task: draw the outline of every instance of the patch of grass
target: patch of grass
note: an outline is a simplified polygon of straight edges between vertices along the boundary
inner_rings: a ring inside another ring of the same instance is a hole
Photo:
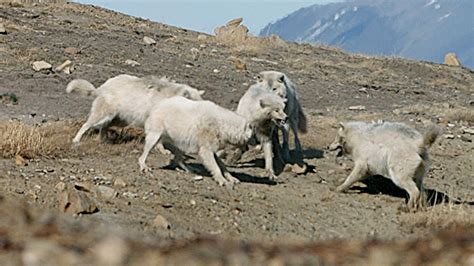
[[[42,125],[30,125],[16,121],[14,122],[6,122],[0,123],[0,156],[6,158],[11,158],[17,155],[27,158],[34,158],[40,156],[53,156],[62,150],[69,149],[70,145],[70,140],[77,127],[70,123],[60,122],[50,123]]]
[[[401,215],[400,220],[402,224],[414,228],[428,228],[438,230],[449,228],[453,228],[461,226],[474,226],[474,212],[472,211],[472,207],[462,204],[456,205],[453,203],[446,203],[444,204],[440,204],[430,207],[425,211],[421,211],[414,213],[406,213]]]
[[[18,103],[18,96],[16,94],[12,93],[3,93],[5,94],[0,94],[0,102],[16,104]]]

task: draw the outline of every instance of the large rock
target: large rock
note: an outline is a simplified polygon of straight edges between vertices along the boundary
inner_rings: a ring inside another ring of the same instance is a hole
[[[444,60],[444,64],[451,66],[460,66],[461,64],[455,53],[448,53],[447,55],[446,53]]]
[[[52,65],[45,61],[35,61],[37,62],[33,62],[32,66],[34,70],[38,72],[44,70],[50,70],[52,67]]]
[[[72,214],[91,214],[97,212],[98,210],[96,203],[91,199],[89,197],[86,192],[80,191],[73,189],[63,191],[60,195],[59,202],[59,207],[60,211],[65,213]]]

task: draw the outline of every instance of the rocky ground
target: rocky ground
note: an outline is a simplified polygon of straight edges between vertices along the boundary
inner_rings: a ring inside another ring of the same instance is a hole
[[[70,3],[49,5],[0,4],[0,135],[0,194],[0,260],[2,265],[91,264],[195,263],[204,265],[281,264],[418,264],[422,263],[473,264],[474,184],[474,72],[468,69],[400,59],[350,54],[330,47],[286,43],[277,38],[259,39],[247,35],[241,26],[230,26],[222,29],[217,37],[202,34],[120,14],[96,7]],[[233,109],[258,72],[272,69],[287,73],[298,87],[302,103],[309,120],[309,133],[301,137],[309,171],[303,174],[281,171],[276,183],[261,178],[263,163],[260,155],[248,154],[246,166],[230,168],[242,182],[234,190],[218,187],[206,172],[190,174],[166,168],[169,158],[158,153],[152,154],[149,161],[156,168],[151,176],[138,172],[137,160],[143,145],[134,130],[119,134],[132,137],[132,141],[122,138],[114,144],[100,142],[92,132],[77,149],[72,147],[70,141],[88,113],[93,99],[65,93],[66,83],[75,78],[84,78],[98,86],[109,78],[122,73],[138,75],[166,75],[178,81],[206,91],[205,98]],[[416,213],[405,213],[405,193],[384,178],[374,177],[356,185],[349,193],[339,194],[332,191],[350,172],[352,165],[349,159],[335,160],[324,148],[332,141],[339,120],[378,120],[401,121],[421,129],[426,121],[433,121],[443,128],[444,133],[431,149],[432,167],[425,180],[432,206]],[[34,69],[38,60],[51,64],[42,70]],[[71,62],[58,69],[67,59]]]

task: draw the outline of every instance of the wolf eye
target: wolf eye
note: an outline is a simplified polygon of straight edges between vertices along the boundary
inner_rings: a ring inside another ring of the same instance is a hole
[[[276,91],[277,89],[275,86],[272,90],[272,91]]]

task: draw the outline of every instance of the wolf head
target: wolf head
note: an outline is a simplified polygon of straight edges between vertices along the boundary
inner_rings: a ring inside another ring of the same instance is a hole
[[[271,120],[275,125],[280,126],[284,126],[288,117],[284,111],[286,99],[282,99],[282,98],[272,93],[266,93],[260,97],[259,102],[259,106],[260,108],[258,112],[257,116],[259,120]]]
[[[336,134],[336,136],[333,142],[328,146],[328,150],[333,151],[338,151],[337,156],[341,156],[346,153],[350,153],[350,148],[347,141],[348,141],[349,134],[351,129],[350,130],[350,125],[341,122],[339,125],[339,128]]]
[[[199,90],[184,84],[181,86],[182,88],[179,95],[189,99],[198,101],[203,100],[201,96],[206,92],[203,90]]]
[[[276,94],[282,98],[286,98],[287,96],[287,85],[288,79],[285,74],[280,72],[274,71],[264,71],[259,73],[257,77],[257,82],[262,85],[269,91]]]

